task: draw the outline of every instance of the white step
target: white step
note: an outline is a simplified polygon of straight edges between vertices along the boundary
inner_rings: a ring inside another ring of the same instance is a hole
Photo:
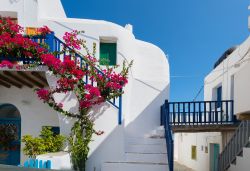
[[[249,171],[250,165],[249,159],[247,158],[245,158],[237,156],[236,161],[236,167],[234,167],[238,170],[236,171]]]
[[[245,147],[244,149],[243,147],[243,157],[246,158],[250,159],[250,148]]]
[[[126,149],[126,152],[137,153],[167,153],[166,145],[160,144],[129,144]]]
[[[167,158],[167,154],[165,153],[166,154],[158,153],[160,154],[154,153],[126,153],[125,155],[127,163],[128,162],[145,162],[158,163],[162,163],[166,164],[168,163]]]
[[[169,169],[167,164],[157,163],[148,163],[130,162],[107,162],[102,165],[102,170],[100,171],[168,171]]]
[[[127,144],[153,144],[166,145],[166,141],[165,138],[148,138],[137,137],[133,138],[127,138]]]
[[[228,170],[226,171],[237,171],[237,166],[234,164],[230,164],[230,166]]]

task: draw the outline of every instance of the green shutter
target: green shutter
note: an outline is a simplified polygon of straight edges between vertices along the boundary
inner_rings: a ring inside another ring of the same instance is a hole
[[[100,65],[116,65],[117,48],[117,44],[115,43],[100,43]]]

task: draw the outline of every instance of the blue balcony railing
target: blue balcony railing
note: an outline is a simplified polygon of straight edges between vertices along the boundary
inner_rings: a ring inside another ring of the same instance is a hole
[[[219,124],[232,124],[236,122],[236,118],[234,114],[234,104],[232,100],[224,100],[222,101],[206,101],[184,102],[168,102],[168,106],[169,106],[167,113],[168,113],[169,120],[169,124],[174,125],[198,125]]]

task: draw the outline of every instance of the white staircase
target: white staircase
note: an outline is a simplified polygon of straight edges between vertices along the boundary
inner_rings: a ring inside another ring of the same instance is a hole
[[[237,156],[236,161],[230,165],[230,169],[229,167],[228,171],[249,171],[250,169],[250,148],[244,147],[243,150],[242,156]]]
[[[125,156],[125,160],[123,161],[115,161],[105,162],[102,167],[102,171],[168,171],[167,155],[166,144],[164,136],[164,127],[160,127],[141,138],[128,138],[126,144]]]

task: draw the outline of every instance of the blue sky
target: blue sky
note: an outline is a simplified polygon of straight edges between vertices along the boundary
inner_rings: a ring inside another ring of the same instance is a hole
[[[249,0],[153,0],[80,0],[76,1],[68,0],[62,0],[62,2],[68,17],[107,20],[119,24],[123,26],[128,23],[133,24],[136,38],[153,43],[160,47],[169,56],[171,77],[171,84],[170,101],[186,101],[193,100],[195,96],[203,84],[203,80],[206,75],[212,68],[215,62],[225,50],[244,41],[249,36],[248,25],[248,16],[250,13],[248,10]],[[203,93],[197,99],[203,99]]]

